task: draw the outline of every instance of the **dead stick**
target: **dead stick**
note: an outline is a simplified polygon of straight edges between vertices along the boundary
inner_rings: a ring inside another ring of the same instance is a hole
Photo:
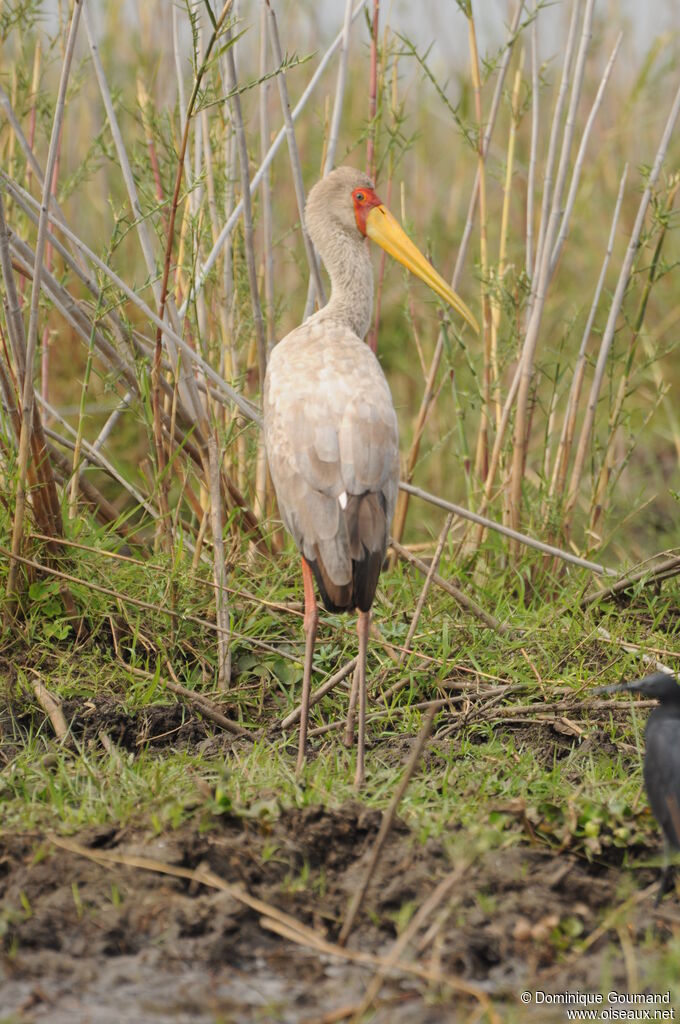
[[[68,727],[62,711],[60,702],[50,693],[38,676],[32,684],[32,689],[40,705],[47,715],[51,723],[57,738],[61,741],[65,739],[68,734]],[[31,669],[37,677],[38,673]]]
[[[348,662],[324,683],[310,696],[309,705],[310,708],[316,704],[329,692],[352,672],[353,672],[357,662],[356,656]],[[280,722],[280,728],[286,730],[299,721],[301,712],[301,705]]]
[[[176,682],[159,677],[160,684],[176,695],[180,696],[189,702],[205,717],[232,734],[247,738],[250,742],[254,742],[253,736],[245,729],[224,716],[214,703],[204,696],[196,693]],[[144,678],[155,679],[154,674],[126,664],[125,670]]]
[[[299,945],[304,945],[326,955],[336,956],[348,961],[379,968],[385,959],[369,953],[345,949],[326,940],[324,936],[276,907],[252,896],[247,890],[238,885],[229,883],[213,872],[201,869],[193,870],[168,864],[149,858],[113,853],[109,851],[91,849],[65,837],[49,834],[48,839],[55,846],[104,866],[120,865],[189,880],[207,887],[227,892],[236,900],[262,916],[259,921],[260,926],[283,936]],[[412,975],[437,984],[443,984],[483,1001],[489,998],[479,987],[458,977],[444,974],[413,964],[400,962],[392,966],[396,973]]]
[[[596,602],[624,591],[644,578],[645,583],[652,583],[662,578],[667,578],[680,573],[680,556],[675,556],[668,559],[651,569],[643,569],[619,580],[607,588],[585,597],[581,602],[581,607],[585,608]]]
[[[364,899],[369,884],[377,866],[382,850],[394,820],[398,806],[410,782],[425,744],[430,734],[437,708],[431,707],[412,751],[403,776],[388,808],[384,814],[380,829],[374,845],[368,867],[362,883],[354,894],[344,923],[338,938],[338,945],[344,946],[350,934],[360,907]]]
[[[434,573],[431,580],[452,596],[460,606],[481,620],[486,625],[497,632],[505,634],[511,632],[509,628],[484,610],[472,599],[456,586],[443,578],[438,573]],[[426,563],[411,553],[408,549],[392,538],[389,544],[399,556],[415,567],[427,577],[429,572],[429,568]]]

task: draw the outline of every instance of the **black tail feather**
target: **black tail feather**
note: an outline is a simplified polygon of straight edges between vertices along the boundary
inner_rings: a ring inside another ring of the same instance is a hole
[[[352,570],[350,582],[339,585],[330,580],[317,545],[315,561],[307,559],[315,577],[325,608],[332,612],[350,612],[358,608],[364,612],[369,611],[374,599],[386,549],[387,529],[384,498],[381,493],[367,492],[362,495],[351,495],[344,514],[348,530]]]

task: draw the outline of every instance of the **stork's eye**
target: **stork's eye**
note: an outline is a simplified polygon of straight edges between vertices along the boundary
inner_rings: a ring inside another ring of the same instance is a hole
[[[364,202],[366,198],[365,193],[361,191],[357,191],[355,194],[356,201],[360,203]]]

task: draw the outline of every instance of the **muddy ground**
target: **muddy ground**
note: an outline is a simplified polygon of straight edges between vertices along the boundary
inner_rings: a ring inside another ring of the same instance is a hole
[[[0,1004],[6,1020],[58,1024],[206,1024],[215,1022],[332,1021],[331,1011],[358,1004],[376,970],[289,940],[260,926],[261,915],[226,892],[215,891],[190,880],[117,863],[103,864],[55,846],[42,835],[3,836],[0,842],[0,900],[5,910],[4,956],[0,962]],[[597,927],[601,909],[616,903],[620,872],[536,848],[516,847],[494,851],[462,870],[445,903],[423,926],[413,951],[420,966],[474,982],[501,1010],[512,1007],[522,989],[598,991],[604,973],[624,991],[629,983],[625,959],[604,935],[584,956],[562,955],[556,936],[561,923],[581,920],[587,935]],[[85,847],[124,858],[145,857],[171,867],[208,869],[334,940],[379,828],[380,814],[354,802],[331,812],[316,807],[286,811],[279,820],[266,824],[227,817],[205,834],[186,826],[159,838],[133,830],[98,829],[74,837]],[[348,947],[385,956],[396,938],[396,915],[406,900],[419,905],[452,867],[438,841],[419,844],[402,824],[396,823]],[[467,1021],[479,999],[402,973],[388,980],[382,991],[376,1021]],[[648,903],[625,924],[631,938],[641,937],[650,914]],[[553,1019],[544,1007],[536,1019]]]
[[[565,1010],[522,1005],[521,991],[599,991],[603,983],[627,992],[631,986],[630,949],[635,948],[635,981],[642,985],[659,944],[646,942],[652,928],[656,941],[680,934],[680,908],[671,898],[655,915],[651,896],[635,897],[656,880],[655,870],[626,871],[613,859],[598,862],[533,841],[530,827],[522,842],[456,863],[447,851],[462,846],[431,839],[423,845],[399,819],[395,821],[348,943],[349,954],[369,955],[368,964],[345,958],[335,944],[351,897],[364,877],[382,815],[354,801],[335,809],[287,809],[276,820],[220,815],[203,830],[195,820],[161,836],[132,827],[91,829],[71,838],[83,849],[66,849],[44,832],[13,835],[0,831],[0,1024],[249,1024],[253,1022],[332,1022],[359,1005],[379,965],[371,957],[388,957],[399,931],[445,877],[452,879],[445,899],[428,913],[400,960],[417,964],[420,975],[402,969],[388,975],[375,1004],[375,1021],[393,1024],[483,1020],[566,1020]],[[74,735],[87,742],[104,733],[120,748],[135,750],[142,744],[213,744],[219,741],[203,723],[185,719],[180,708],[149,708],[136,717],[101,703],[93,716],[64,704]],[[268,908],[251,905],[253,896],[315,931],[298,941],[267,928]],[[553,758],[572,746],[568,737],[539,728],[537,751]],[[192,871],[213,872],[218,882],[238,886],[238,893],[216,889],[185,876]],[[631,904],[610,927],[599,928],[609,912],[632,896]],[[436,738],[425,756],[425,770],[436,770]],[[498,1017],[481,1017],[490,999]],[[587,950],[578,953],[576,939],[587,939]],[[398,758],[409,754],[406,737]]]

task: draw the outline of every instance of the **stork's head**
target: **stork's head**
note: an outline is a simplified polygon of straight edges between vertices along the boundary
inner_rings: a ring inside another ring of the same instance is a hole
[[[454,309],[478,332],[479,328],[474,317],[465,304],[436,271],[408,237],[391,213],[379,198],[369,177],[362,172],[348,166],[341,166],[319,181],[309,193],[305,213],[306,226],[312,240],[321,253],[325,253],[339,234],[359,245],[364,237],[370,238],[422,280]]]

